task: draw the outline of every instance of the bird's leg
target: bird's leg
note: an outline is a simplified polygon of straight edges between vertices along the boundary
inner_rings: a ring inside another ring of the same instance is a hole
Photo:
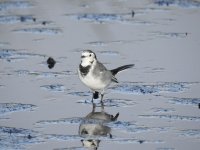
[[[95,91],[93,91],[92,101],[93,103],[93,99],[95,99],[99,98],[99,92]]]

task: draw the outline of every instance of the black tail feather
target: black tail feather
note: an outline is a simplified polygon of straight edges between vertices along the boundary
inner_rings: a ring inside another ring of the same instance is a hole
[[[111,120],[114,121],[116,121],[119,115],[119,111],[115,116],[116,117],[113,116]]]
[[[131,64],[127,65],[121,66],[115,69],[111,70],[112,75],[115,75],[119,72],[126,69],[131,68],[135,65],[134,64]]]

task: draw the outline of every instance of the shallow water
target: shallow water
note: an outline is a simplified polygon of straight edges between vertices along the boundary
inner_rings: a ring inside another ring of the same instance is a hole
[[[0,149],[48,149],[61,150],[72,149],[76,150],[92,148],[121,150],[122,149],[177,150],[200,149],[200,139],[200,78],[199,55],[200,32],[199,28],[200,0],[148,0],[134,1],[128,0],[124,1],[100,0],[71,1],[61,0],[56,1],[50,0],[9,0],[0,2]],[[77,68],[80,62],[80,54],[83,49],[92,49],[97,55],[98,59],[111,69],[121,65],[134,63],[135,67],[117,75],[119,83],[111,85],[106,92],[103,105],[98,99],[94,101],[95,105],[91,101],[91,93],[79,80],[77,74]],[[47,61],[51,56],[56,62],[54,66],[49,68]]]

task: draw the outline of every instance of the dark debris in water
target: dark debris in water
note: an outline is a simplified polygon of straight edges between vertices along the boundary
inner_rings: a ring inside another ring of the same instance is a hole
[[[50,56],[47,60],[47,62],[49,69],[52,69],[56,63],[56,61],[51,57]]]
[[[47,91],[56,92],[64,92],[66,88],[65,87],[64,85],[60,84],[53,84],[49,85],[46,85],[40,86],[41,88],[47,90]]]
[[[3,115],[9,113],[21,111],[30,111],[34,110],[37,106],[32,104],[28,104],[14,103],[0,103],[0,115]]]
[[[190,83],[182,82],[166,82],[162,83],[155,83],[151,84],[137,83],[123,83],[112,88],[111,89],[115,92],[121,92],[133,94],[150,94],[166,92],[180,92],[184,90],[185,89],[187,89]]]
[[[41,27],[43,28],[29,28],[19,29],[13,30],[13,32],[24,33],[41,34],[52,35],[54,35],[61,34],[62,32],[62,30],[58,28],[47,28]]]
[[[200,2],[196,0],[154,0],[154,3],[160,6],[169,6],[173,5],[185,8],[196,7],[200,7]]]
[[[0,149],[25,149],[25,146],[29,144],[35,144],[43,142],[43,141],[40,134],[37,132],[32,130],[20,128],[8,127],[0,126]]]

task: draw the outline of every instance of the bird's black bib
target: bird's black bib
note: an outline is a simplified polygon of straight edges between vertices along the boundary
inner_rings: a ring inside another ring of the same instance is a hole
[[[80,63],[79,68],[80,72],[82,76],[86,76],[88,73],[91,67],[90,65],[89,65],[85,67],[83,67]]]

